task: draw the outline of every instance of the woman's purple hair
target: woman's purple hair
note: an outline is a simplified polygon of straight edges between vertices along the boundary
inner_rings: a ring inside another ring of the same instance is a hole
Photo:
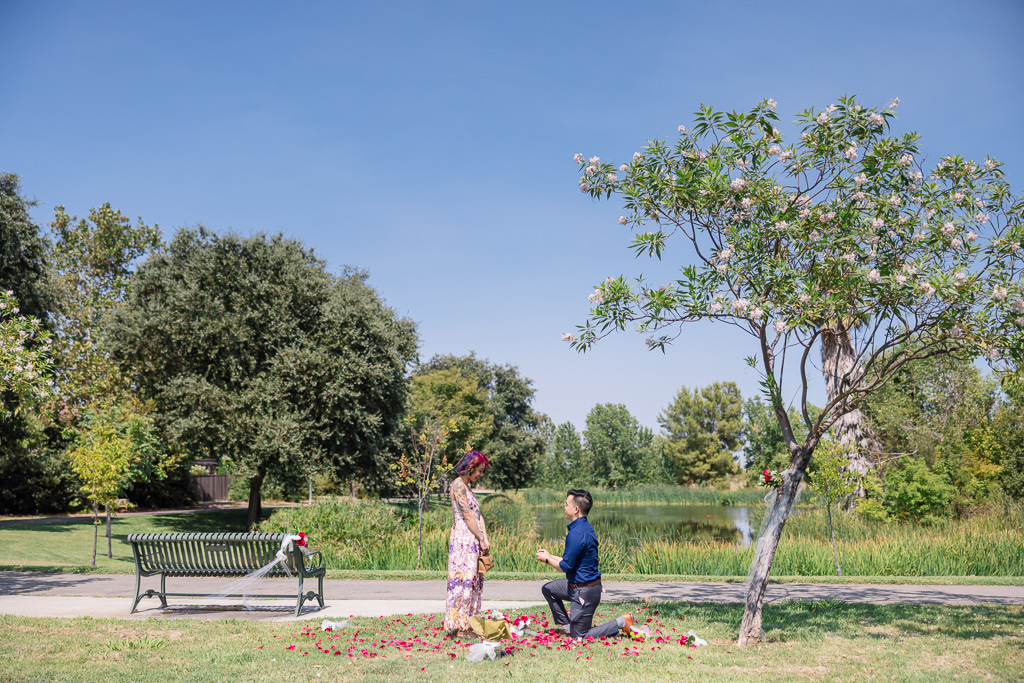
[[[483,454],[475,450],[470,450],[459,461],[455,468],[457,476],[462,476],[468,473],[481,463],[483,463],[485,471],[489,466],[489,461]]]

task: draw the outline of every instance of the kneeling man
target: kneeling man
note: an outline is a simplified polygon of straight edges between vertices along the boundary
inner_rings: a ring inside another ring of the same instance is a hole
[[[542,592],[550,607],[554,621],[563,631],[578,639],[590,636],[597,638],[615,635],[623,628],[629,628],[632,624],[632,615],[628,614],[594,628],[592,626],[594,613],[601,600],[602,587],[599,568],[598,543],[595,531],[586,518],[594,502],[589,491],[574,489],[568,492],[565,505],[565,516],[568,524],[563,557],[553,556],[544,548],[539,549],[536,556],[539,561],[566,573],[566,578],[549,582],[542,587]],[[567,599],[571,604],[568,616],[564,603]]]

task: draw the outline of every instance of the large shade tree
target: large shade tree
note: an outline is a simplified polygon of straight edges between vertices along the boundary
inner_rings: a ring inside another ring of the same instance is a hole
[[[436,355],[416,369],[416,375],[426,375],[439,371],[456,371],[475,382],[486,399],[486,415],[491,421],[491,430],[478,435],[478,439],[470,444],[485,453],[491,464],[486,477],[487,484],[503,489],[520,488],[529,484],[535,478],[545,450],[545,442],[541,428],[544,415],[535,411],[532,406],[535,395],[532,380],[520,374],[516,366],[493,364],[470,353],[466,356]],[[455,446],[461,446],[465,443],[453,438],[450,442]]]
[[[181,230],[167,247],[140,267],[126,303],[117,311],[110,331],[115,353],[145,397],[156,402],[155,421],[166,439],[179,445],[192,457],[230,460],[230,469],[249,483],[249,527],[259,520],[262,485],[269,475],[279,483],[299,485],[313,470],[332,469],[346,477],[361,476],[369,487],[388,480],[390,463],[400,450],[406,390],[406,365],[415,359],[417,340],[413,323],[396,315],[367,284],[365,272],[347,271],[339,277],[326,272],[325,264],[299,243],[281,236],[219,236],[201,228]]]
[[[759,643],[763,597],[782,531],[815,448],[825,433],[909,362],[966,349],[983,353],[996,364],[1020,364],[1023,354],[1024,299],[1020,282],[1023,202],[1012,194],[997,160],[978,162],[950,155],[926,167],[917,133],[890,134],[897,101],[886,108],[864,107],[848,96],[823,109],[798,113],[799,138],[788,143],[777,126],[776,103],[767,99],[747,112],[724,113],[702,106],[691,132],[681,126],[676,142],[653,141],[620,166],[579,155],[581,192],[592,197],[621,196],[626,210],[619,223],[633,230],[632,251],[660,259],[677,245],[685,250],[677,259],[684,266],[678,278],[663,283],[613,276],[594,290],[590,317],[575,335],[563,335],[577,350],[586,350],[605,335],[635,325],[651,348],[663,350],[694,321],[719,321],[751,335],[753,354],[747,362],[758,370],[790,455],[756,550],[739,638],[741,646]],[[829,393],[820,413],[812,416],[808,398],[815,372],[824,372]],[[783,397],[795,396],[807,436],[799,440]]]

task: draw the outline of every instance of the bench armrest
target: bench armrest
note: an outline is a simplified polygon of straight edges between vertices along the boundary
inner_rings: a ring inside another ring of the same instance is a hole
[[[323,560],[321,551],[312,551],[305,554],[305,560],[310,561],[308,564],[304,563],[304,568],[307,570],[313,570],[320,569],[323,565]],[[318,559],[315,565],[311,561],[314,556]]]

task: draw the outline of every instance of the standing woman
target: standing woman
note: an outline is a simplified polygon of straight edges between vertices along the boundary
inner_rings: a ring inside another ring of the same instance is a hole
[[[471,450],[464,455],[455,468],[457,476],[450,489],[454,515],[454,521],[450,535],[447,596],[444,626],[447,631],[457,631],[459,636],[470,637],[474,635],[469,623],[469,618],[481,612],[483,577],[478,571],[478,559],[481,553],[489,553],[490,546],[485,524],[480,512],[478,502],[469,485],[482,477],[489,465],[487,458],[477,451]]]

